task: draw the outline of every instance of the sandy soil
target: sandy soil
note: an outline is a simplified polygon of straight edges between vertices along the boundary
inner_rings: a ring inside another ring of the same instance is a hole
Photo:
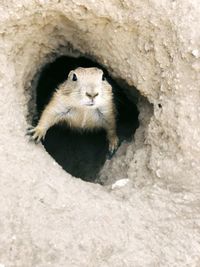
[[[0,248],[0,267],[111,267],[138,267],[157,266],[198,267],[200,263],[200,152],[199,93],[200,79],[199,75],[200,35],[199,29],[200,19],[200,6],[198,0],[156,1],[135,0],[68,1],[9,0],[0,3],[0,86],[1,90],[0,105]],[[102,179],[110,182],[105,186],[85,182],[66,173],[44,149],[42,145],[37,146],[29,142],[25,136],[25,131],[35,108],[35,91],[41,68],[59,55],[90,55],[98,62],[104,65],[113,77],[124,79],[130,86],[135,85],[142,96],[138,104],[140,112],[140,126],[137,131],[133,142],[129,144],[125,143],[111,161],[106,162],[102,172]],[[122,178],[130,179],[126,186],[113,188],[110,184]]]

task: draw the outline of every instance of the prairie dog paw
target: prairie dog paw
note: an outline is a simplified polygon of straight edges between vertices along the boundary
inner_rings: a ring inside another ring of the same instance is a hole
[[[29,135],[30,136],[30,140],[36,142],[34,143],[39,143],[41,140],[42,139],[44,140],[46,132],[44,129],[38,126],[34,127],[29,127],[27,130],[26,135]]]
[[[109,153],[108,157],[110,160],[113,155],[117,150],[119,146],[119,141],[118,137],[116,137],[112,138],[109,142]]]

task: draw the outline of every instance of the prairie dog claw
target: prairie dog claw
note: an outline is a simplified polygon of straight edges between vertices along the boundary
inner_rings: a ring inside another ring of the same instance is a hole
[[[44,129],[37,126],[35,127],[28,127],[27,130],[26,135],[30,136],[30,140],[36,142],[34,143],[39,143],[41,140],[42,139],[44,140],[46,132]]]
[[[108,159],[111,159],[114,154],[117,150],[119,146],[119,141],[117,137],[113,138],[112,140],[110,140],[109,144],[109,148]]]

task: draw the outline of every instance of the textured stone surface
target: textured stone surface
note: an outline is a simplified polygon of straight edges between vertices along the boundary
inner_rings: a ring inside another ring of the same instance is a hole
[[[0,137],[0,264],[5,267],[92,266],[110,267],[157,266],[199,266],[200,258],[200,205],[200,149],[199,94],[200,78],[199,74],[200,36],[199,28],[200,20],[200,6],[197,0],[157,1],[123,0],[99,1],[47,1],[12,0],[0,2],[0,86],[1,90],[0,105],[1,130]],[[28,142],[24,135],[27,125],[28,105],[35,86],[31,81],[36,77],[43,65],[61,54],[70,54],[72,50],[67,43],[72,43],[74,48],[93,57],[100,63],[106,66],[113,77],[120,77],[136,87],[149,101],[142,98],[139,104],[140,112],[140,127],[135,136],[135,143],[122,145],[113,161],[107,162],[102,172],[102,179],[108,177],[110,182],[122,178],[129,178],[130,182],[123,187],[111,190],[109,185],[105,187],[87,183],[72,177],[62,170],[44,150],[41,145],[37,146]]]

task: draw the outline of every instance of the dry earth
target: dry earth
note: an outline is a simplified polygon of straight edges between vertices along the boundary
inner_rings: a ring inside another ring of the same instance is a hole
[[[200,106],[200,61],[200,5],[198,0],[172,0],[168,1],[146,0],[112,0],[108,1],[80,0],[67,1],[23,0],[15,1],[9,0],[0,2],[0,85],[1,89],[0,106],[0,237],[0,267],[136,267],[159,266],[196,267],[200,266]],[[89,55],[105,66],[113,77],[126,80],[128,84],[136,86],[142,96],[138,105],[140,112],[140,126],[136,133],[134,142],[122,145],[114,158],[106,163],[100,177],[107,182],[105,186],[85,182],[66,173],[42,147],[29,143],[24,135],[28,122],[30,97],[34,97],[36,82],[32,82],[39,74],[42,66],[61,55],[76,55],[76,50],[83,55]],[[122,178],[130,179],[124,187],[112,189],[110,183]]]

